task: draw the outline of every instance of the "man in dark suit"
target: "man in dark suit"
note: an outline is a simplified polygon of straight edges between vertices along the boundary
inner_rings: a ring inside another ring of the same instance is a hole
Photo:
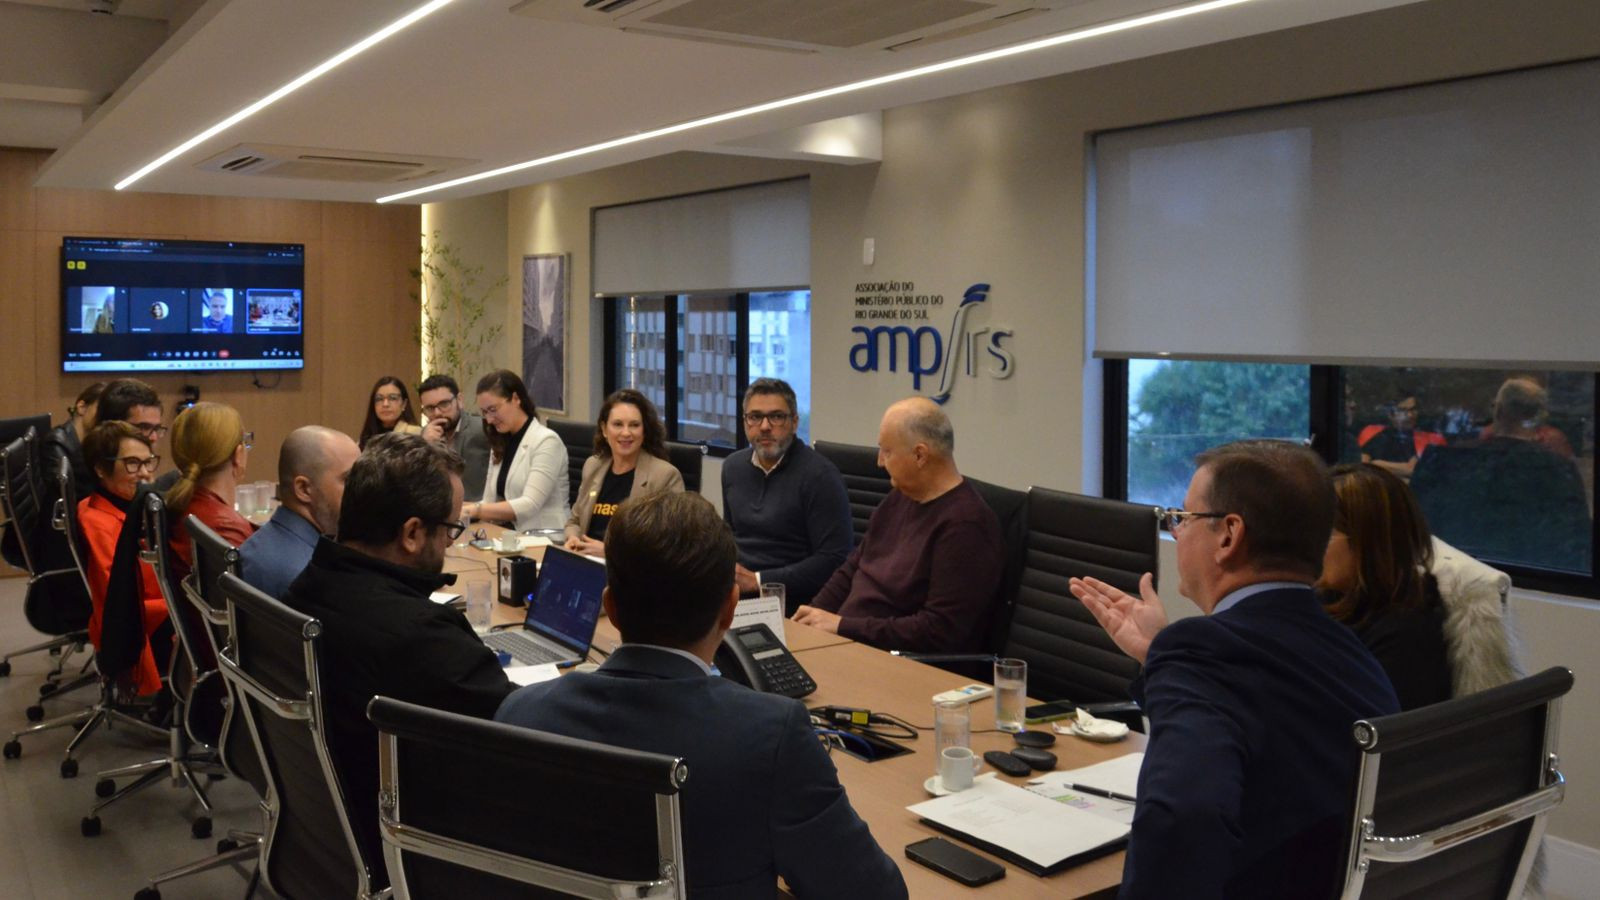
[[[1072,579],[1071,589],[1124,651],[1145,665],[1130,692],[1142,705],[1151,725],[1120,896],[1124,898],[1320,898],[1331,896],[1340,879],[1341,852],[1357,766],[1349,729],[1356,719],[1398,712],[1398,701],[1379,663],[1349,629],[1329,618],[1311,592],[1332,530],[1335,500],[1325,467],[1310,449],[1283,442],[1249,440],[1202,452],[1182,510],[1165,510],[1165,520],[1177,543],[1179,590],[1206,614],[1168,624],[1150,574],[1145,574],[1138,599],[1095,579]]]
[[[740,596],[733,579],[737,548],[730,530],[708,502],[695,493],[663,493],[627,500],[610,523],[606,535],[608,584],[603,596],[604,609],[625,640],[596,673],[576,674],[517,690],[499,709],[496,720],[575,737],[685,758],[691,774],[682,792],[683,838],[689,894],[698,899],[773,897],[781,875],[797,897],[906,897],[904,880],[852,808],[800,702],[755,691],[717,676],[710,666]]]

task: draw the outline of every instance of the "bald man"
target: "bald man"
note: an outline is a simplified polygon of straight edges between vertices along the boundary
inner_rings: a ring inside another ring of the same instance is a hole
[[[290,433],[280,449],[278,495],[281,504],[267,523],[240,546],[240,578],[274,598],[282,599],[290,584],[308,564],[320,536],[336,533],[345,481],[360,452],[356,442],[342,432],[320,426],[304,426]]]
[[[941,406],[918,396],[893,404],[880,421],[878,464],[888,471],[894,489],[874,512],[864,539],[808,605],[799,606],[794,620],[885,649],[927,652],[982,651],[1002,574],[1002,543],[997,516],[955,467],[953,426]]]

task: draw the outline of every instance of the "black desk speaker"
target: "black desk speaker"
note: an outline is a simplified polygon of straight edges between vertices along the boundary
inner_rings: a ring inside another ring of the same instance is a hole
[[[498,558],[498,599],[502,603],[518,607],[526,606],[537,589],[538,578],[536,561],[528,557],[517,556]]]

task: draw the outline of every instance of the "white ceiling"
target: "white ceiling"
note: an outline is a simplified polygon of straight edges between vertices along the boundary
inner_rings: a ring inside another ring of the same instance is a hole
[[[416,154],[473,161],[432,180],[478,172],[732,109],[1174,6],[1173,0],[1056,0],[1058,9],[967,36],[893,53],[801,54],[642,35],[511,14],[515,0],[458,0],[281,101],[199,145],[141,180],[131,190],[228,195],[367,201],[430,181],[395,185],[244,176],[198,170],[196,164],[239,144],[275,144],[376,154]],[[0,5],[0,144],[59,147],[40,177],[40,186],[108,189],[141,166],[421,4],[419,0],[126,0],[122,9],[155,18],[77,12],[92,0]],[[716,150],[716,145],[811,123],[1399,5],[1416,0],[1256,0],[1201,15],[823,100],[528,170],[415,198],[419,202],[478,194],[685,149]],[[40,105],[94,112],[63,135],[57,115],[55,139],[18,139]],[[72,19],[71,27],[46,28],[40,17]],[[18,46],[22,23],[33,46]]]

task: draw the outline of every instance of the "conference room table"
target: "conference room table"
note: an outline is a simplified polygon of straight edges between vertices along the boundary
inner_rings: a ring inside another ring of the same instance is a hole
[[[932,696],[970,682],[957,674],[897,656],[817,628],[785,620],[783,636],[788,647],[819,687],[802,701],[809,707],[835,704],[892,714],[919,728],[917,739],[903,743],[914,752],[870,763],[836,750],[831,755],[852,804],[882,847],[899,864],[913,898],[951,896],[973,891],[990,898],[1077,897],[1111,897],[1120,881],[1124,854],[1120,850],[1044,879],[966,844],[961,845],[998,862],[1008,870],[1004,879],[976,888],[967,888],[906,858],[903,847],[926,837],[944,836],[905,808],[930,798],[923,784],[935,771]],[[1058,768],[1073,769],[1144,749],[1144,735],[1130,734],[1127,739],[1111,744],[1092,743],[1069,735],[1060,735],[1051,750],[1059,759]],[[495,579],[495,552],[458,546],[449,550],[444,571],[458,574],[457,591],[469,582]],[[972,704],[971,747],[977,754],[1016,746],[1011,735],[994,730],[994,701],[985,698]],[[603,615],[597,627],[590,659],[602,658],[621,642],[616,628]],[[495,602],[492,621],[496,626],[521,623],[527,610]],[[1020,785],[1028,780],[995,773],[995,778]],[[520,555],[542,558],[543,547],[526,549]],[[1033,730],[1045,730],[1050,726],[1029,726]]]

